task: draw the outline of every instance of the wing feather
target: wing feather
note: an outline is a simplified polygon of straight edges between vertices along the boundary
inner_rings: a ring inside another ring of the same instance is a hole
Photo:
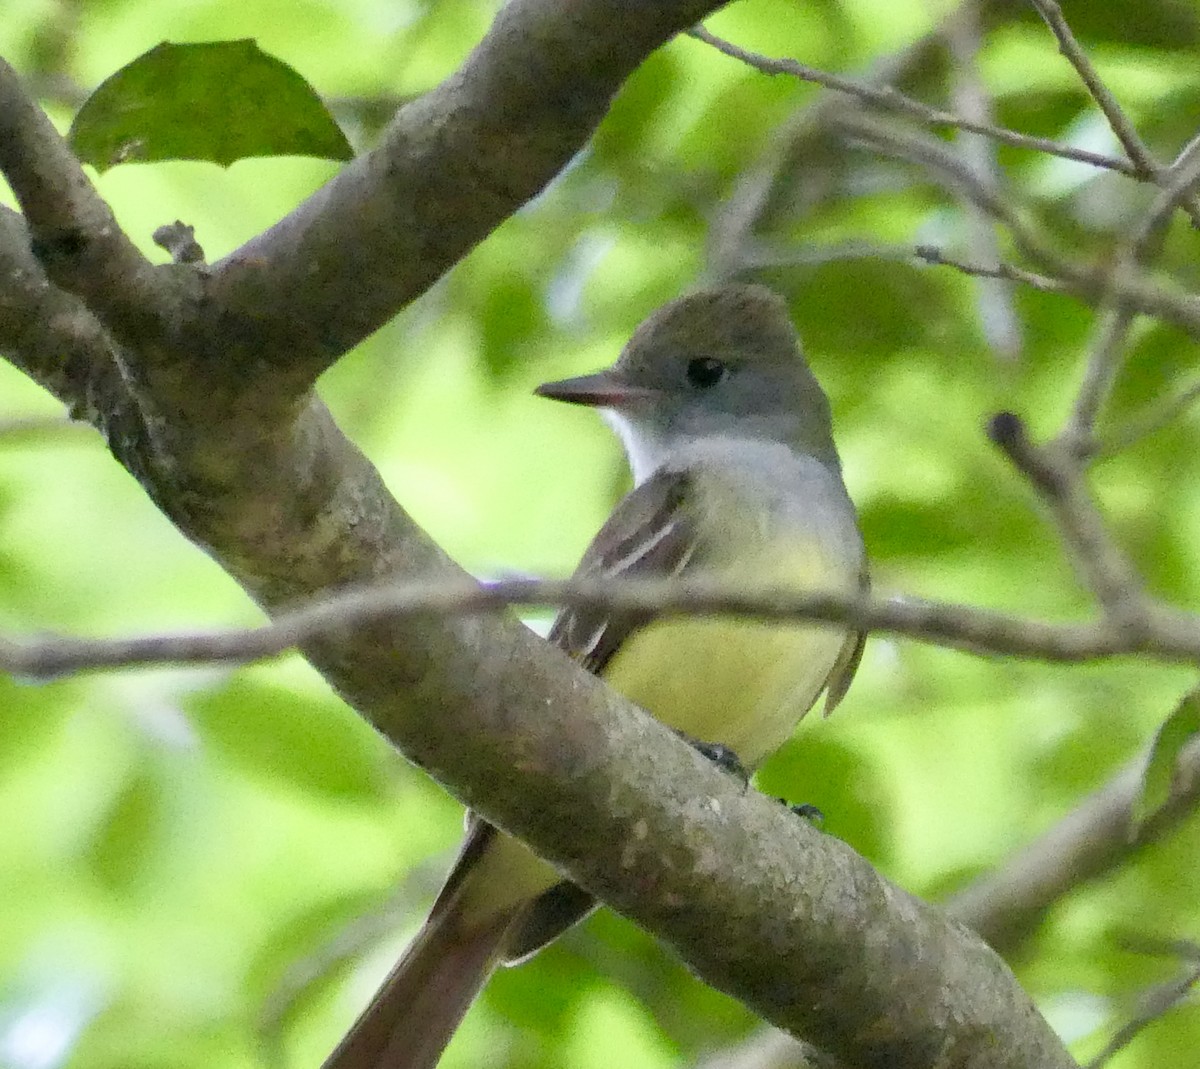
[[[696,551],[695,527],[683,506],[691,487],[688,473],[660,471],[628,494],[590,544],[575,573],[576,578],[600,578],[620,576],[667,576],[679,574]],[[592,673],[599,674],[629,634],[647,620],[647,614],[611,612],[602,608],[564,608],[554,621],[548,637]]]

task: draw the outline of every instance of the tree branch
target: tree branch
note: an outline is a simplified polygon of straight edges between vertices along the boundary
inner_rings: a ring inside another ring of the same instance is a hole
[[[520,578],[481,583],[470,581],[418,581],[347,590],[315,598],[311,603],[277,615],[270,624],[252,628],[106,639],[84,639],[58,636],[27,639],[0,636],[0,669],[23,679],[46,680],[81,671],[154,665],[241,664],[269,658],[351,629],[381,623],[419,622],[423,618],[491,614],[513,605],[565,605],[642,613],[713,615],[724,614],[760,619],[823,621],[865,631],[896,634],[981,655],[1003,655],[1063,663],[1087,662],[1135,653],[1167,663],[1200,664],[1200,616],[1162,609],[1128,621],[1057,624],[1011,616],[961,605],[913,598],[880,599],[838,594],[748,594],[713,583],[675,580],[545,580]]]
[[[90,423],[105,432],[124,422],[131,405],[114,355],[114,346],[108,334],[82,300],[53,286],[32,251],[24,221],[19,214],[0,204],[0,349],[11,363],[69,407],[72,417]]]
[[[1193,744],[1180,753],[1175,789],[1166,803],[1142,822],[1134,821],[1135,808],[1142,791],[1146,756],[1140,755],[1045,833],[1010,857],[1003,865],[979,879],[951,899],[945,906],[950,914],[979,933],[996,950],[1007,955],[1035,931],[1048,911],[1068,894],[1112,872],[1150,846],[1161,841],[1200,807],[1200,744]]]
[[[119,227],[111,211],[84,174],[79,163],[57,131],[24,90],[14,70],[0,58],[0,171],[7,179],[24,215],[34,253],[49,277],[59,287],[84,299],[90,309],[116,337],[128,342],[165,344],[180,300],[179,280],[188,280],[189,273],[171,275],[167,269],[151,265]]]
[[[745,168],[711,223],[707,255],[711,275],[719,279],[733,276],[754,262],[755,233],[792,199],[784,195],[784,186],[827,188],[831,166],[829,143],[841,117],[856,104],[852,95],[822,94],[794,112],[769,141],[763,158]],[[956,19],[990,16],[1002,12],[1008,0],[965,0],[946,17],[942,26],[909,45],[872,63],[863,78],[853,83],[882,90],[910,83],[934,63],[944,41],[946,24]],[[804,194],[802,203],[810,203],[812,195]]]
[[[126,384],[145,420],[134,448],[119,450],[163,508],[268,607],[278,610],[318,591],[420,577],[427,589],[462,599],[452,613],[429,604],[369,605],[359,614],[301,616],[299,632],[271,634],[270,642],[299,643],[332,683],[394,742],[502,826],[526,837],[580,881],[677,945],[711,982],[733,991],[777,1022],[804,1032],[850,1061],[865,1065],[1068,1065],[1065,1053],[995,959],[925,907],[883,882],[851,852],[729,783],[668,734],[510,621],[459,615],[518,599],[519,586],[478,591],[387,496],[375,472],[303,390],[319,370],[398,308],[540,186],[581,146],[621,79],[655,44],[714,4],[552,3],[520,0],[510,5],[461,73],[399,115],[379,152],[364,158],[289,218],[221,264],[209,286],[207,310],[186,306],[201,339],[170,354],[181,382],[170,393],[160,378]],[[1071,628],[978,613],[955,620],[952,605],[818,600],[776,605],[775,613],[939,633],[967,648],[1041,649],[1063,659],[1147,651],[1196,664],[1200,640],[1195,618],[1163,610],[1129,633],[1110,620]],[[244,377],[252,359],[302,399],[259,416]],[[544,585],[524,592],[532,600],[610,599],[610,593]],[[183,401],[176,426],[163,429],[152,418]],[[25,669],[50,670],[26,658]]]
[[[1058,43],[1060,52],[1074,68],[1107,120],[1113,132],[1139,170],[1146,175],[1153,175],[1158,168],[1133,124],[1129,121],[1115,98],[1100,78],[1067,24],[1059,5],[1055,0],[1030,0],[1031,4],[1046,23]]]
[[[927,264],[951,267],[963,274],[973,277],[1001,279],[1021,284],[1040,291],[1062,296],[1078,295],[1068,282],[1025,270],[1003,261],[991,264],[968,261],[949,256],[936,246],[922,244],[915,247],[913,251],[917,258]],[[1200,328],[1200,313],[1196,323]]]
[[[647,5],[637,0],[585,0],[565,5],[554,0],[511,0],[461,69],[435,89],[400,109],[376,149],[359,158],[284,219],[215,265],[205,308],[194,325],[209,332],[219,324],[226,348],[233,339],[241,353],[297,374],[297,389],[309,384],[339,356],[384,324],[514,211],[543,188],[589,138],[622,82],[652,50],[720,6],[725,0],[677,0]]]
[[[1166,179],[1159,194],[1117,253],[1108,276],[1112,281],[1106,285],[1105,300],[1111,302],[1101,320],[1070,419],[1060,438],[1063,445],[1084,460],[1093,450],[1095,424],[1115,382],[1127,336],[1138,309],[1128,299],[1124,279],[1158,256],[1170,216],[1176,205],[1190,197],[1200,182],[1200,135],[1185,147],[1165,174]]]
[[[1191,962],[1176,979],[1153,987],[1143,993],[1139,1013],[1119,1030],[1100,1052],[1087,1063],[1085,1069],[1099,1069],[1108,1064],[1115,1055],[1128,1046],[1142,1031],[1188,999],[1200,983],[1200,964],[1196,963],[1193,944],[1193,953],[1186,959]]]
[[[1171,424],[1193,406],[1200,397],[1200,378],[1193,381],[1175,394],[1164,397],[1150,404],[1142,411],[1129,419],[1127,423],[1111,432],[1102,440],[1096,442],[1094,455],[1101,457],[1111,456],[1123,451],[1141,440]]]
[[[454,785],[464,801],[535,847],[576,881],[678,949],[705,980],[741,998],[767,1019],[812,1039],[853,1065],[897,1069],[943,1064],[947,1056],[966,1069],[1073,1066],[1050,1029],[995,955],[966,931],[886,881],[849,848],[722,772],[675,735],[516,624],[489,628],[489,652],[464,659],[436,655],[420,630],[354,629],[317,648],[313,658],[335,682],[375,694],[369,709],[412,758]],[[359,668],[368,659],[383,673],[363,680]],[[344,650],[350,655],[339,675],[328,668]]]
[[[116,453],[181,530],[209,551],[268,611],[281,611],[316,593],[406,580],[462,589],[468,580],[393,501],[376,472],[304,388],[322,368],[397,310],[550,178],[583,145],[621,81],[652,49],[716,5],[692,1],[648,5],[626,0],[513,0],[460,72],[399,114],[380,151],[358,161],[285,221],[217,267],[213,276],[167,266],[166,295],[147,288],[144,332],[112,316],[106,269],[83,256],[79,272],[53,267],[55,282],[87,295],[90,311],[121,347],[99,365],[115,375],[111,408],[96,413]],[[424,613],[310,633],[301,649],[335,689],[408,756],[490,820],[527,841],[584,886],[678,948],[705,979],[854,1064],[904,1069],[950,1059],[962,1067],[1069,1066],[1063,1047],[992,951],[933,910],[886,883],[856,854],[715,769],[676,737],[512,619]],[[61,216],[76,223],[103,215],[56,144],[25,120],[5,128],[60,169],[43,180],[64,182],[43,213],[36,182],[11,152],[5,157],[41,227]],[[132,415],[122,434],[112,434],[114,414],[127,409]],[[33,364],[65,391],[74,385]]]
[[[1057,41],[1061,53],[1074,68],[1140,175],[1161,184],[1164,170],[1152,156],[1133,124],[1125,114],[1119,103],[1100,77],[1068,25],[1057,0],[1030,0],[1031,4],[1041,17]],[[1185,207],[1196,225],[1200,225],[1200,208],[1189,203]]]
[[[1146,181],[1155,181],[1158,173],[1145,171],[1126,160],[1082,149],[1051,139],[1032,136],[925,104],[890,85],[879,86],[851,79],[813,67],[790,58],[777,59],[747,50],[713,34],[700,25],[687,31],[690,36],[711,46],[723,54],[768,75],[786,75],[847,95],[881,111],[904,116],[934,129],[955,129],[975,133],[1002,144],[1072,160]]]
[[[1142,789],[1146,755],[1140,755],[1042,835],[1010,856],[998,867],[979,878],[944,903],[947,914],[980,934],[1000,954],[1011,957],[1035,932],[1048,913],[1066,897],[1088,884],[1109,875],[1152,845],[1162,841],[1200,808],[1200,746],[1197,742],[1180,753],[1174,791],[1164,805],[1141,823],[1133,818]],[[796,1040],[774,1029],[761,1028],[743,1040],[705,1059],[696,1069],[808,1069],[810,1064],[824,1068],[826,1064]]]
[[[1108,615],[1135,635],[1150,612],[1141,582],[1129,561],[1109,536],[1100,513],[1086,491],[1079,470],[1052,447],[1038,447],[1030,440],[1021,420],[1011,413],[999,413],[988,423],[989,436],[1028,478],[1046,503],[1086,585],[1094,594]]]
[[[837,121],[839,131],[851,140],[857,140],[882,154],[914,164],[1002,224],[1007,229],[1019,251],[1030,260],[1056,277],[1072,277],[1071,265],[1045,242],[1036,228],[1028,223],[994,186],[972,170],[949,145],[919,130],[900,130],[864,113],[841,115]]]
[[[1200,301],[1193,294],[1171,290],[1165,282],[1151,278],[1144,272],[1126,272],[1122,278],[1104,279],[1097,271],[1060,263],[1068,272],[1060,277],[1035,273],[1005,262],[990,265],[965,261],[946,254],[935,246],[919,244],[913,253],[925,263],[946,266],[971,276],[1003,278],[1047,293],[1073,297],[1090,306],[1096,306],[1109,296],[1117,296],[1140,314],[1154,317],[1178,327],[1200,340]]]
[[[7,445],[29,441],[40,441],[67,438],[87,429],[81,424],[73,422],[63,415],[50,415],[48,416],[17,416],[10,418],[0,418],[0,444]]]

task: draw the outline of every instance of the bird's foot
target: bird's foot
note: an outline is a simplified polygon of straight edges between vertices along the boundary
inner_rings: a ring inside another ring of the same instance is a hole
[[[808,822],[818,829],[822,827],[824,822],[824,813],[816,806],[808,803],[794,804],[787,799],[780,798],[777,800],[794,814]]]
[[[674,729],[677,735],[723,771],[737,778],[745,785],[749,785],[750,775],[736,752],[729,747],[719,743],[713,743],[693,738],[684,732]]]

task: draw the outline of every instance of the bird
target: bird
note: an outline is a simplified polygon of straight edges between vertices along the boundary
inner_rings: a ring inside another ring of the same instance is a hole
[[[690,293],[660,307],[638,326],[611,368],[541,385],[538,396],[598,409],[623,443],[634,482],[588,547],[574,575],[580,578],[712,576],[747,589],[857,592],[868,584],[864,546],[834,445],[829,402],[807,363],[783,298],[762,285],[734,282]],[[843,699],[861,657],[864,635],[831,624],[724,617],[636,614],[593,607],[561,609],[547,638],[640,707],[692,740],[730,751],[751,771],[791,736],[798,721],[824,693],[827,714]],[[424,924],[368,1006],[324,1064],[322,1069],[432,1069],[465,1013],[497,965],[520,963],[590,913],[596,901],[521,843],[470,813],[462,849]]]

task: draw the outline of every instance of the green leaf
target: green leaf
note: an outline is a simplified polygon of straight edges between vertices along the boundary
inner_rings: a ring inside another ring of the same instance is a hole
[[[1134,806],[1134,826],[1138,828],[1169,802],[1176,780],[1178,759],[1181,752],[1200,732],[1200,688],[1189,693],[1159,728],[1143,775],[1142,786]]]
[[[206,160],[226,166],[239,159],[256,156],[300,155],[343,160],[353,157],[351,146],[311,86],[286,63],[261,51],[252,39],[192,44],[161,43],[106,79],[86,101],[73,122],[67,139],[80,159],[102,171],[119,163],[181,159]]]

